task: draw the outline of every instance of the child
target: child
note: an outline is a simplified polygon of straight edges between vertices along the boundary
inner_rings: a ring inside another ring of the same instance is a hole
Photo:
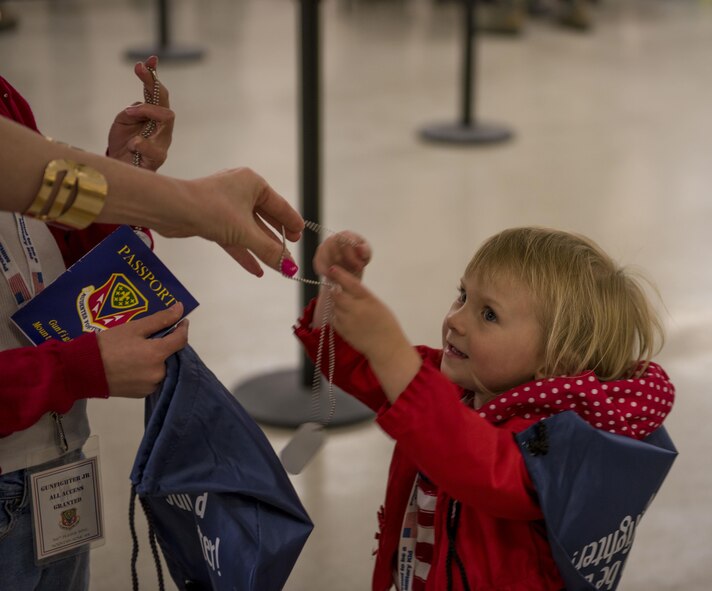
[[[370,257],[370,249],[360,236],[345,232],[327,239],[317,250],[313,267],[337,287],[323,288],[318,299],[309,306],[294,331],[314,358],[327,297],[333,299],[332,325],[337,333],[335,383],[377,412],[377,422],[395,441],[384,507],[379,511],[379,539],[372,590],[439,590],[558,591],[564,587],[546,537],[542,512],[515,436],[543,418],[571,409],[593,427],[640,440],[659,427],[672,406],[674,389],[664,371],[649,360],[662,342],[662,326],[639,284],[588,239],[563,232],[536,228],[509,229],[487,240],[470,261],[457,288],[456,297],[442,324],[442,350],[410,346],[392,313],[360,283],[362,272]],[[414,549],[415,560],[408,560],[408,548]]]

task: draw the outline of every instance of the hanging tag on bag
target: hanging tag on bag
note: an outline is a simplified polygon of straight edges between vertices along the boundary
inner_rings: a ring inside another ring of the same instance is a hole
[[[297,430],[292,438],[280,453],[280,459],[284,467],[287,472],[294,475],[299,474],[315,455],[323,444],[325,440],[325,430],[323,426],[314,422],[308,422],[301,425]]]

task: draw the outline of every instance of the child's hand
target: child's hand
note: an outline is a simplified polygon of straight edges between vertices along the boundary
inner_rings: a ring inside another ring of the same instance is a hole
[[[369,262],[371,257],[371,251],[370,247],[364,238],[354,232],[343,231],[329,237],[322,243],[318,247],[313,260],[313,266],[316,273],[322,276],[326,275],[331,267],[337,265],[360,279],[366,266]]]
[[[332,325],[336,331],[356,349],[370,359],[379,356],[382,351],[390,349],[389,342],[402,333],[399,326],[391,311],[351,273],[339,266],[332,266],[327,273],[328,279],[335,284],[330,293],[333,302],[332,313]]]
[[[421,358],[408,341],[392,312],[362,284],[360,280],[351,273],[338,266],[332,266],[327,273],[328,279],[335,284],[331,294],[333,301],[332,326],[340,335],[367,358],[386,395],[393,403],[420,370]]]

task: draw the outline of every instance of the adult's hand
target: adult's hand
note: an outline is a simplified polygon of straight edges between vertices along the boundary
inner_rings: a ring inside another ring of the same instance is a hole
[[[158,106],[145,102],[136,102],[118,113],[109,131],[107,156],[132,164],[135,152],[141,153],[140,167],[155,171],[165,162],[172,139],[175,115],[170,108],[168,89],[159,82],[160,89]],[[134,72],[144,86],[144,94],[153,95],[154,78],[148,68],[156,69],[158,61],[157,56],[152,56],[144,62],[138,62],[134,68]],[[151,120],[156,121],[156,128],[148,138],[143,138],[141,134],[145,126]]]
[[[165,361],[169,356],[183,348],[187,344],[188,330],[188,322],[185,318],[171,333],[159,338],[148,338],[153,334],[170,327],[180,319],[183,309],[182,304],[178,303],[167,309],[99,333],[98,342],[109,390],[110,396],[130,398],[144,398],[156,390],[166,375]]]
[[[167,236],[186,236],[195,234],[216,241],[247,271],[259,277],[264,275],[258,260],[277,270],[283,249],[280,231],[284,228],[287,240],[298,241],[304,226],[303,219],[284,198],[279,195],[264,179],[249,168],[239,168],[220,172],[210,176],[187,182],[193,196],[191,200],[196,203],[195,211],[185,214],[193,223],[194,227],[186,227],[186,231],[157,228],[159,232]]]

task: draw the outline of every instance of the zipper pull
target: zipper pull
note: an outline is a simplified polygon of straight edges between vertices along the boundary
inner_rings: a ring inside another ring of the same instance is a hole
[[[69,446],[66,437],[62,422],[63,415],[59,414],[56,412],[52,412],[51,415],[54,420],[56,429],[57,440],[57,444],[60,449],[63,453],[67,453]]]

